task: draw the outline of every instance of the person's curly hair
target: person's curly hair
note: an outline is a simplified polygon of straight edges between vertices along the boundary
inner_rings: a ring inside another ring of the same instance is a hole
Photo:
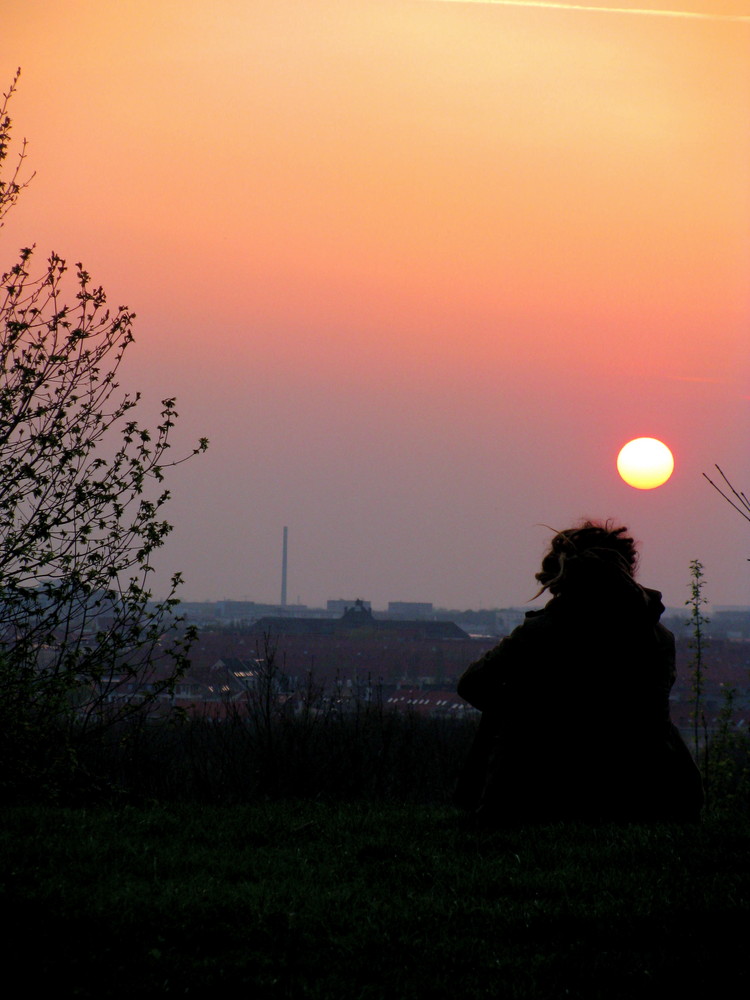
[[[543,559],[541,570],[534,576],[541,585],[537,597],[547,589],[554,597],[582,580],[582,575],[589,575],[597,570],[613,570],[632,578],[635,573],[638,557],[634,540],[627,533],[628,529],[623,526],[615,528],[612,521],[597,522],[586,520],[577,527],[558,532],[553,539],[549,550]],[[586,566],[591,572],[586,574]]]

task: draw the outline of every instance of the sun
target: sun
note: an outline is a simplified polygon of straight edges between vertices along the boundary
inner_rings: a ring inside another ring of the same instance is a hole
[[[623,480],[632,487],[643,490],[652,489],[662,485],[671,477],[674,467],[674,458],[669,448],[662,442],[657,439],[648,437],[642,437],[629,441],[620,451],[617,458],[617,470]]]

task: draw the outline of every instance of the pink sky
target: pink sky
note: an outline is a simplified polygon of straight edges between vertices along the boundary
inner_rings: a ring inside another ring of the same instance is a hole
[[[208,435],[211,450],[172,475],[174,533],[159,562],[158,591],[173,568],[185,571],[184,598],[278,600],[282,527],[290,526],[289,598],[317,605],[332,597],[429,601],[451,607],[520,605],[534,593],[533,576],[550,532],[587,515],[626,522],[643,544],[641,579],[680,606],[688,595],[689,561],[703,560],[712,603],[750,603],[750,528],[716,496],[700,475],[718,462],[740,487],[750,488],[748,449],[750,382],[750,22],[419,0],[122,0],[118,2],[29,0],[17,7],[0,40],[6,87],[19,64],[24,72],[12,108],[17,138],[29,137],[29,167],[38,173],[0,235],[3,268],[27,242],[83,263],[116,303],[127,302],[139,316],[124,382],[143,391],[153,413],[161,396],[178,395],[183,448]],[[644,493],[623,484],[614,467],[620,445],[641,434],[662,438],[675,452],[676,470],[667,486]],[[750,2],[639,3],[619,5],[750,16]]]

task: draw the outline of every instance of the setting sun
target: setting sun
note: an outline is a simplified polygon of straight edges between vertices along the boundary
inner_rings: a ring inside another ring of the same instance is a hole
[[[662,485],[671,477],[674,467],[674,458],[669,448],[656,438],[642,437],[630,441],[620,450],[617,460],[617,469],[622,479],[629,485],[642,490],[651,489]]]

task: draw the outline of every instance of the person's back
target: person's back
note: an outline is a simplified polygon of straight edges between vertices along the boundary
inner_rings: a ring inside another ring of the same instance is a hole
[[[668,697],[674,678],[674,639],[658,620],[663,609],[659,593],[639,587],[631,576],[636,554],[631,539],[622,539],[623,530],[590,524],[558,535],[537,579],[555,595],[542,611],[528,613],[526,621],[489,654],[470,666],[459,681],[458,694],[483,712],[479,733],[460,783],[456,800],[489,820],[510,821],[569,819],[614,819],[621,820],[696,819],[702,802],[701,780],[687,749],[670,721]]]

